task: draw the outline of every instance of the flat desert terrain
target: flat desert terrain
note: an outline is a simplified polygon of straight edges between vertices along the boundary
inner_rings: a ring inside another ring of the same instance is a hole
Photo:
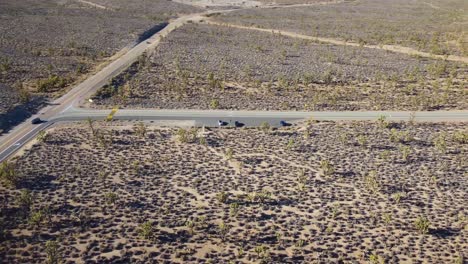
[[[446,110],[467,108],[466,91],[468,69],[464,63],[425,58],[377,49],[324,43],[272,33],[207,24],[189,24],[179,28],[166,37],[154,52],[144,56],[134,65],[96,93],[92,107],[108,108],[115,105],[128,108],[199,109],[298,110],[306,111],[339,110]]]
[[[304,122],[287,128],[273,129],[264,124],[259,128],[234,129],[170,128],[141,123],[89,123],[60,125],[44,134],[17,158],[2,165],[2,172],[8,171],[10,176],[0,191],[1,226],[0,259],[9,263],[42,263],[46,260],[60,260],[65,263],[146,262],[181,263],[462,263],[467,253],[467,235],[468,229],[466,201],[468,187],[466,179],[467,124],[434,123],[390,123],[382,119],[377,122]]]

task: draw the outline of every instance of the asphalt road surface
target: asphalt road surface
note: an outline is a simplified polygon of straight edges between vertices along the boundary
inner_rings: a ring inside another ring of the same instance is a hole
[[[156,121],[168,120],[181,121],[192,121],[194,126],[203,126],[214,127],[218,126],[218,120],[229,122],[228,126],[234,126],[235,121],[241,122],[246,126],[258,126],[265,122],[269,123],[272,127],[280,127],[280,121],[293,122],[300,120],[307,119],[336,121],[357,120],[375,120],[382,115],[386,116],[388,120],[397,121],[407,121],[411,119],[411,115],[414,114],[414,121],[419,122],[442,122],[446,121],[459,122],[468,122],[468,111],[448,111],[426,112],[395,112],[377,111],[355,112],[290,112],[268,111],[234,111],[212,110],[138,110],[124,109],[118,111],[114,116],[113,120]],[[93,110],[77,108],[71,106],[65,111],[53,117],[38,125],[32,125],[28,122],[28,130],[19,137],[14,137],[14,140],[4,143],[3,141],[0,151],[0,161],[2,161],[10,156],[32,139],[42,130],[57,123],[64,122],[82,121],[90,118],[96,120],[105,120],[111,110]]]

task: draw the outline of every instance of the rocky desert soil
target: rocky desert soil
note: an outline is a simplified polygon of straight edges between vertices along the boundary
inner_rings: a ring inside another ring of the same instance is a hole
[[[468,124],[432,123],[390,123],[383,118],[375,122],[316,122],[312,120],[286,128],[272,129],[265,124],[257,129],[239,129],[165,128],[142,123],[86,123],[58,126],[43,134],[15,159],[2,165],[0,245],[0,259],[7,263],[43,263],[47,260],[59,260],[65,263],[129,263],[252,263],[462,263],[467,256],[467,177]]]

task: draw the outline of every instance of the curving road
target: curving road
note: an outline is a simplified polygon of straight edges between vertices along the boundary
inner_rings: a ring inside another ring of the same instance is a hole
[[[95,119],[105,119],[111,110],[95,110],[79,108],[80,102],[88,98],[111,79],[121,73],[147,51],[151,51],[160,43],[161,39],[175,29],[191,21],[196,22],[201,22],[206,19],[206,14],[235,11],[236,9],[211,11],[183,16],[172,21],[163,29],[145,41],[137,45],[96,74],[75,87],[66,94],[45,107],[36,115],[14,128],[8,133],[0,137],[0,162],[9,157],[26,143],[35,137],[37,133],[58,122],[64,122],[84,120],[89,117]],[[117,112],[113,119],[122,120],[188,120],[193,121],[194,125],[200,125],[213,126],[217,125],[217,120],[232,121],[238,120],[248,126],[256,126],[263,122],[268,122],[273,126],[279,126],[280,120],[288,121],[309,118],[313,118],[317,120],[374,120],[384,113],[391,120],[410,120],[410,112],[289,112],[267,111],[235,111],[171,110],[137,110],[125,109]],[[436,112],[416,112],[415,121],[468,121],[468,111],[453,111],[447,112],[440,111]],[[37,117],[48,121],[38,125],[32,125],[31,120]]]

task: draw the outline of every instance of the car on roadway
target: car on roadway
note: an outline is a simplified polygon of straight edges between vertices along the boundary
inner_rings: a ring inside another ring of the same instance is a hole
[[[234,125],[235,123],[235,127],[239,127],[238,128],[246,126],[245,125],[245,124],[238,121],[235,121]]]
[[[282,120],[281,119],[280,124],[281,126],[286,127],[292,126],[292,124]]]
[[[35,118],[31,120],[31,124],[36,125],[34,124],[39,124],[43,122],[40,118],[36,117],[38,118]]]
[[[228,124],[228,122],[220,120],[218,120],[218,126],[227,126]]]

